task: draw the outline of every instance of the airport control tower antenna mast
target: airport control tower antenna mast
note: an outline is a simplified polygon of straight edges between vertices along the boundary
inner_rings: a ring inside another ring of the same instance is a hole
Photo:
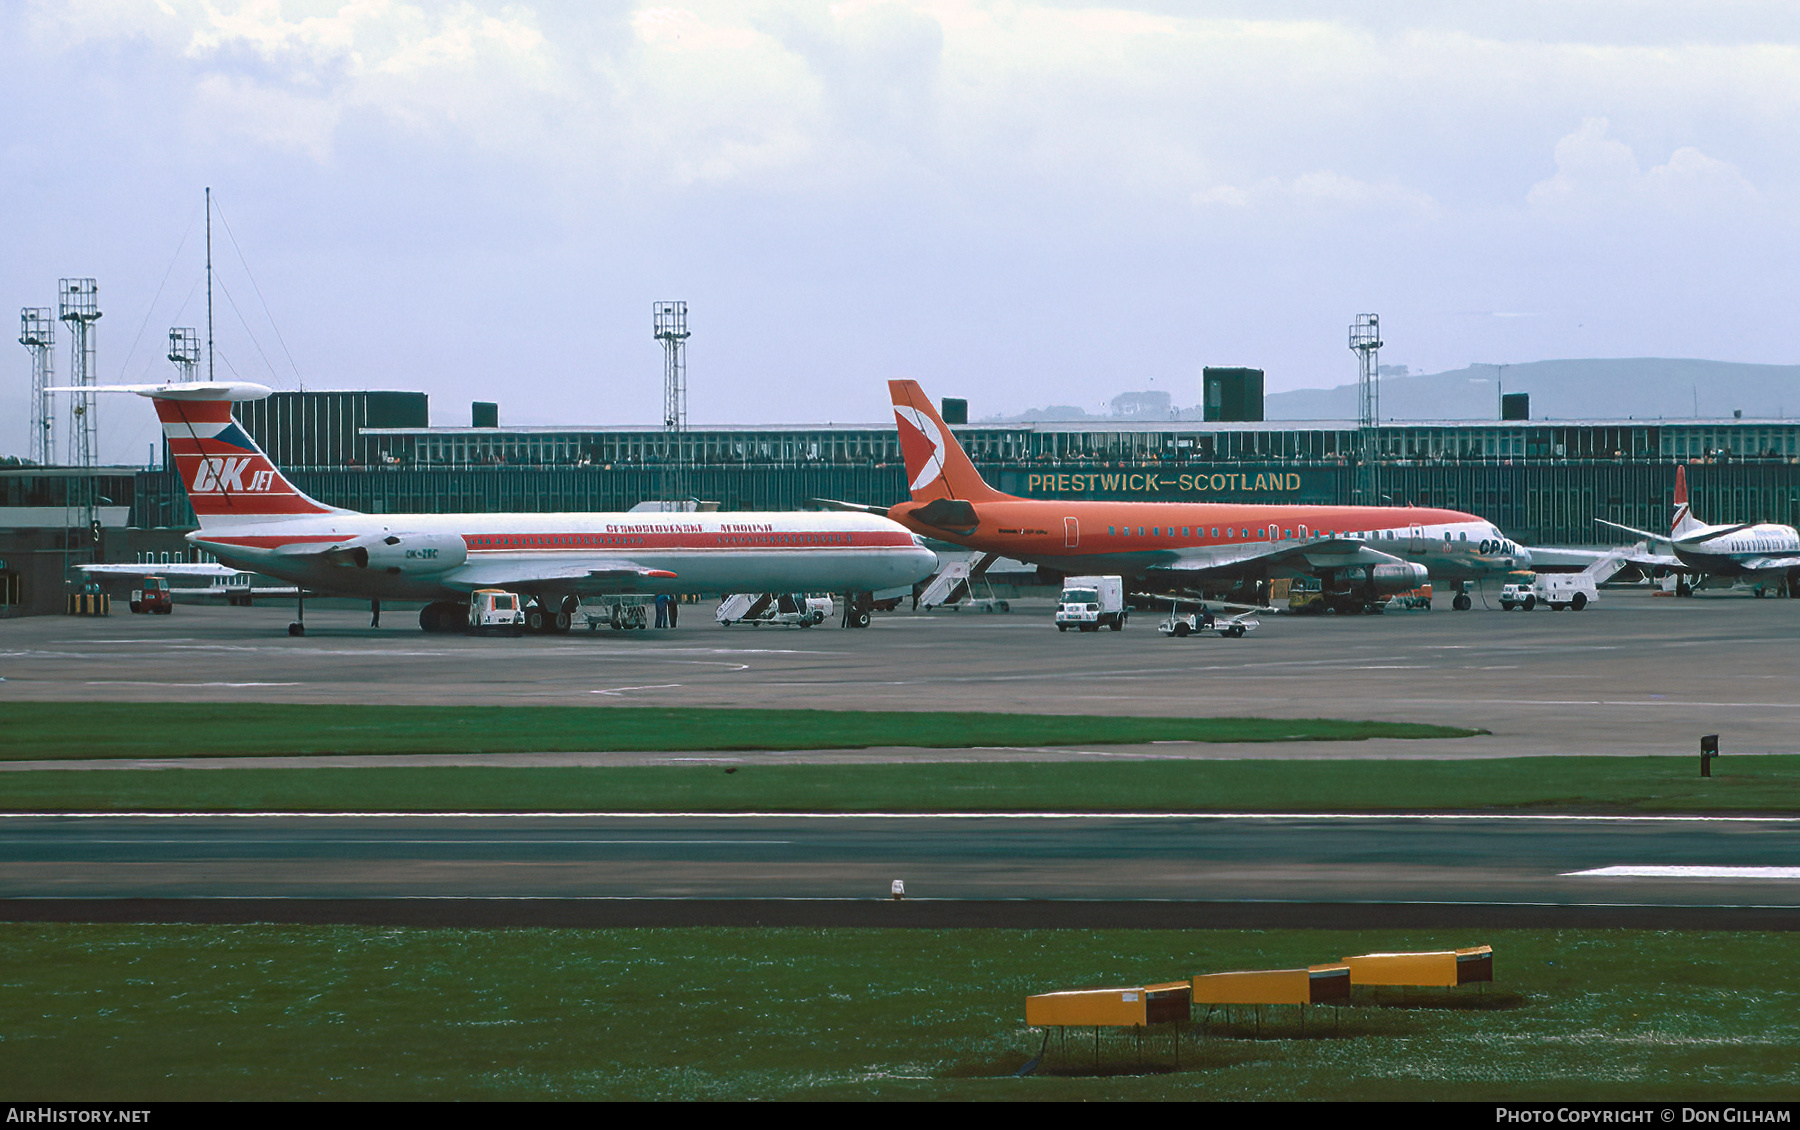
[[[665,437],[661,483],[659,497],[667,503],[682,503],[691,496],[684,440],[686,416],[685,342],[689,335],[687,324],[687,305],[684,301],[656,302],[653,309],[654,337],[662,344],[664,355],[664,427]]]
[[[59,319],[70,326],[71,369],[70,384],[77,387],[97,385],[95,322],[102,316],[97,304],[97,284],[94,278],[66,278],[59,281]],[[69,433],[68,464],[77,467],[92,467],[95,461],[95,439],[97,428],[96,397],[90,392],[77,392],[71,398],[71,418]]]
[[[212,279],[212,254],[210,186],[205,187],[206,233],[207,337],[207,382],[214,382],[214,333]]]
[[[30,459],[43,466],[54,462],[53,414],[50,395],[46,390],[53,385],[54,361],[54,319],[51,308],[22,308],[21,313],[21,332],[19,340],[32,354],[31,426]]]
[[[1379,351],[1382,346],[1378,314],[1358,314],[1355,321],[1349,328],[1349,347],[1358,355],[1359,371],[1359,411],[1358,468],[1355,503],[1363,505],[1376,505],[1381,501],[1376,476],[1375,430],[1379,423]]]

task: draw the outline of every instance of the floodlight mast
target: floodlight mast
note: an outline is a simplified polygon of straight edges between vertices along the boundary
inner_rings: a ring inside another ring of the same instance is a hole
[[[1379,351],[1382,346],[1378,314],[1358,314],[1348,333],[1349,348],[1357,354],[1359,369],[1359,408],[1357,502],[1363,505],[1373,505],[1379,502],[1379,485],[1376,478],[1376,455],[1375,430],[1379,423]]]
[[[70,384],[77,387],[91,386],[97,383],[95,322],[102,316],[97,303],[97,284],[94,278],[64,278],[59,281],[59,319],[70,326],[71,373]],[[95,436],[98,427],[95,395],[86,391],[73,394],[69,432],[68,464],[77,467],[92,467],[95,461]]]
[[[167,359],[175,365],[183,382],[197,381],[201,350],[201,344],[198,331],[195,327],[174,327],[169,330],[169,349]]]
[[[47,391],[54,383],[54,369],[55,319],[51,308],[22,308],[20,342],[31,354],[32,368],[30,457],[35,464],[46,465],[54,463],[53,413],[51,396]]]
[[[691,495],[684,438],[686,423],[685,343],[689,335],[687,324],[687,305],[685,301],[654,302],[653,311],[653,337],[662,344],[664,355],[664,446],[658,498],[666,505],[683,504]]]

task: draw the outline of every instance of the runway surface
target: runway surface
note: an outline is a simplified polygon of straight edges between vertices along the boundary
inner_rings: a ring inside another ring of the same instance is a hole
[[[1359,924],[1434,921],[1790,928],[1800,917],[1800,824],[1775,820],[1279,818],[461,817],[121,817],[0,819],[0,916],[148,919],[637,924],[742,922],[1036,925]],[[720,628],[691,610],[680,630],[501,639],[426,636],[390,608],[385,629],[369,629],[366,608],[313,605],[306,638],[285,636],[290,609],[180,606],[173,617],[37,618],[0,622],[0,712],[8,700],[248,701],[944,709],[1096,714],[1365,718],[1481,726],[1492,736],[1449,741],[771,752],[556,753],[418,758],[208,759],[216,767],[301,764],[633,764],[717,762],[1609,755],[1694,756],[1700,733],[1719,733],[1725,754],[1795,750],[1800,694],[1793,672],[1800,602],[1713,596],[1681,601],[1612,590],[1584,613],[1451,611],[1348,618],[1271,617],[1245,640],[1161,638],[1142,614],[1123,633],[1056,634],[1042,609],[1021,601],[1012,614],[881,615],[869,631]],[[906,904],[885,902],[891,880],[907,882]]]
[[[1233,903],[1266,905],[1265,918],[1291,919],[1296,907],[1339,907],[1324,920],[1389,921],[1396,910],[1430,908],[1459,921],[1475,908],[1508,909],[1533,921],[1586,921],[1631,909],[1643,923],[1800,922],[1800,820],[1725,818],[1182,816],[821,816],[176,816],[10,817],[0,821],[0,900],[311,900],[323,904],[431,900],[469,903],[431,913],[488,920],[520,912],[491,905],[512,900],[738,900],[756,904],[798,899],[857,904],[861,916],[902,879],[909,898],[1003,907],[989,917],[1022,924],[1093,918],[1139,903],[1138,917],[1174,922],[1199,906]],[[33,902],[0,913],[33,918],[45,913]],[[1581,875],[1608,867],[1667,873]]]
[[[1693,755],[1702,733],[1720,733],[1726,753],[1800,749],[1800,683],[1794,676],[1800,602],[1719,595],[1679,600],[1611,589],[1586,612],[1437,611],[1368,617],[1264,617],[1263,629],[1242,640],[1162,638],[1151,615],[1138,614],[1123,633],[1059,634],[1049,625],[1048,608],[1021,602],[1011,614],[880,615],[870,630],[717,627],[700,605],[674,630],[504,639],[425,635],[408,612],[389,609],[382,629],[369,629],[367,609],[309,604],[307,637],[285,636],[291,607],[178,606],[174,616],[46,617],[0,621],[0,700],[241,701],[631,705],[985,710],[1082,714],[1324,716],[1446,723],[1489,729],[1493,736],[1460,741],[1360,743],[1294,747],[1198,745],[1135,751],[1146,756],[1496,756],[1570,753]],[[958,753],[899,750],[788,755],[799,761],[1067,757],[1069,750],[995,750]]]

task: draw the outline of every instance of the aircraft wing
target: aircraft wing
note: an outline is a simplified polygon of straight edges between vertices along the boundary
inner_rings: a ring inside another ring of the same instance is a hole
[[[1743,568],[1753,571],[1774,571],[1800,569],[1800,556],[1788,555],[1771,555],[1747,560],[1741,563]]]
[[[84,564],[73,567],[86,575],[101,577],[216,577],[221,578],[237,576],[244,571],[215,563],[123,564]]]
[[[442,579],[446,586],[467,591],[483,588],[521,589],[544,589],[572,593],[600,593],[630,591],[641,581],[653,579],[673,579],[677,574],[666,570],[652,569],[627,559],[601,559],[561,565],[526,561],[501,561],[469,563],[450,571]]]
[[[1149,567],[1155,572],[1174,577],[1190,577],[1241,572],[1248,566],[1284,566],[1312,571],[1385,564],[1405,564],[1404,559],[1374,548],[1361,538],[1309,538],[1233,544],[1185,551],[1181,557]]]
[[[1708,542],[1751,527],[1755,523],[1742,523],[1707,529],[1696,535],[1672,539],[1667,535],[1661,535],[1601,519],[1594,519],[1597,523],[1628,532],[1653,542],[1682,545],[1697,548]]]
[[[1647,572],[1651,570],[1682,570],[1686,567],[1677,556],[1650,552],[1649,543],[1641,541],[1631,546],[1602,550],[1591,550],[1555,547],[1528,547],[1532,568],[1537,569],[1573,568],[1593,577],[1596,583],[1604,583],[1625,566],[1634,566]]]
[[[1670,540],[1667,534],[1660,534],[1613,522],[1603,519],[1594,519],[1599,524],[1630,533],[1652,544],[1659,543],[1668,543]]]

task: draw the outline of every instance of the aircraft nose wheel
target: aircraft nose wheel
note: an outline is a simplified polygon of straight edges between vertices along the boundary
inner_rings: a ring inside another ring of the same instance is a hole
[[[305,635],[305,628],[303,623],[297,622],[291,622],[288,626],[288,635],[292,637],[300,637]]]

